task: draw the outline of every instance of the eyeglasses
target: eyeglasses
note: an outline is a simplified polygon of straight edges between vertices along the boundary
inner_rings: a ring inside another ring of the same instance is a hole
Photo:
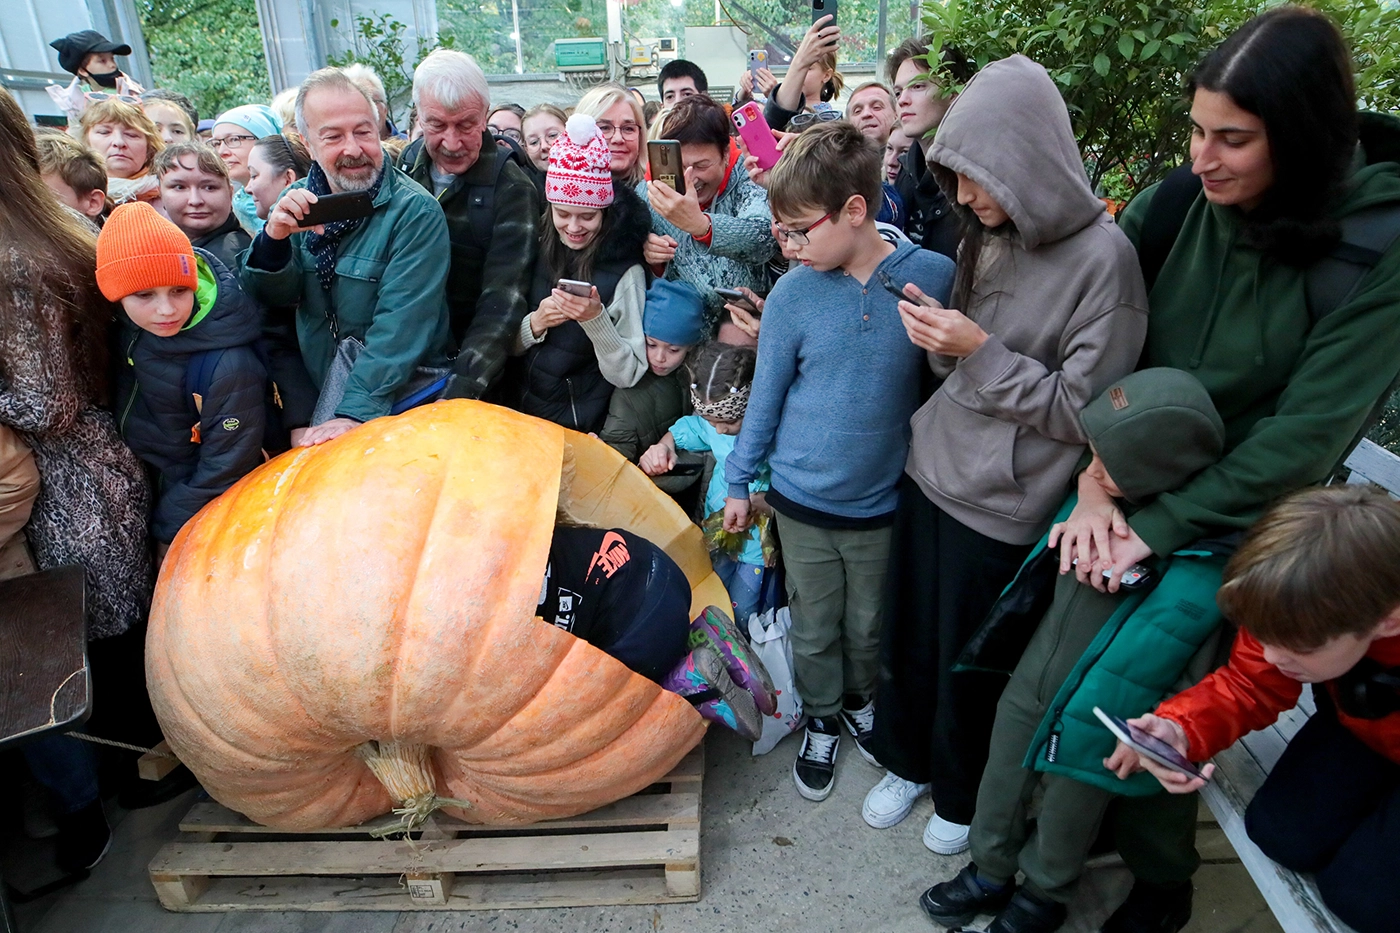
[[[842,114],[836,110],[821,110],[823,111],[805,112],[795,115],[789,122],[789,128],[800,131],[818,123],[831,122],[842,119]]]
[[[513,128],[501,128],[492,124],[488,124],[488,129],[493,135],[500,136],[505,136],[517,142],[523,143],[522,135],[520,131]]]
[[[98,102],[111,99],[116,99],[122,102],[139,106],[142,102],[141,97],[127,94],[118,94],[107,92],[85,92],[84,97],[88,102]]]
[[[550,130],[542,136],[532,135],[525,140],[527,146],[531,148],[537,148],[543,145],[552,146],[562,134],[556,130]]]
[[[835,215],[836,211],[831,211],[826,214],[805,228],[789,230],[778,224],[774,224],[774,230],[780,240],[789,241],[800,246],[810,244],[809,232]]]
[[[597,125],[599,132],[606,138],[611,138],[615,132],[620,132],[624,139],[634,139],[638,137],[640,132],[640,126],[634,122],[630,122],[619,124],[614,124],[610,122],[599,121]]]
[[[213,148],[217,149],[222,148],[227,148],[231,151],[236,151],[245,148],[248,142],[256,140],[258,137],[251,135],[230,135],[223,137],[214,137],[209,140],[209,145]]]

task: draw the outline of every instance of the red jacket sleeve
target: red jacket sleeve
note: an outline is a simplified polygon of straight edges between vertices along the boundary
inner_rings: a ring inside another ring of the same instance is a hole
[[[1189,742],[1188,758],[1194,761],[1204,761],[1250,732],[1272,725],[1280,714],[1294,707],[1302,693],[1302,684],[1284,675],[1264,658],[1262,645],[1243,628],[1236,638],[1228,664],[1216,670],[1195,686],[1163,702],[1156,710],[1156,715],[1173,720],[1183,727]]]

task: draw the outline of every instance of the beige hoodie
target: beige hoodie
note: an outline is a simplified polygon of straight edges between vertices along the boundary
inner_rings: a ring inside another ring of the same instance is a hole
[[[990,64],[971,81],[943,119],[928,157],[931,164],[971,177],[1011,216],[983,248],[968,315],[991,336],[981,347],[963,360],[930,354],[930,365],[945,382],[912,419],[913,438],[906,471],[935,505],[977,532],[1012,545],[1034,543],[1065,495],[1087,441],[1078,417],[1080,410],[1115,379],[1135,369],[1147,331],[1147,300],[1136,252],[1091,191],[1063,100],[1044,67],[1020,55]],[[971,212],[959,207],[968,222],[977,223]]]

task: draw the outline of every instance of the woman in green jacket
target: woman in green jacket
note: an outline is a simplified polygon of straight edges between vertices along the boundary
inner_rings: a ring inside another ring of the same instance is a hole
[[[1191,82],[1191,169],[1201,186],[1182,217],[1156,200],[1180,197],[1181,177],[1149,188],[1130,204],[1119,221],[1142,256],[1150,287],[1148,337],[1140,367],[1175,367],[1190,372],[1206,386],[1227,428],[1223,458],[1126,519],[1096,484],[1081,476],[1078,503],[1061,538],[1061,573],[1076,572],[1081,582],[1116,591],[1121,574],[1137,562],[1166,555],[1204,536],[1248,527],[1272,500],[1325,478],[1349,448],[1400,371],[1400,250],[1386,231],[1400,225],[1400,120],[1357,113],[1350,55],[1337,28],[1323,15],[1297,7],[1281,7],[1252,19],[1201,63]],[[1109,933],[1178,931],[1189,918],[1196,804],[1193,797],[1172,808],[1156,797],[1118,820],[1120,850],[1138,879],[1128,900],[1102,928]],[[1155,279],[1150,244],[1166,242]]]

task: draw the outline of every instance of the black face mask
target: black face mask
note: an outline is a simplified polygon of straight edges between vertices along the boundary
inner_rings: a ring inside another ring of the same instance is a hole
[[[102,87],[113,88],[117,88],[117,80],[123,73],[119,70],[115,70],[107,73],[89,73],[88,76],[95,84]]]

